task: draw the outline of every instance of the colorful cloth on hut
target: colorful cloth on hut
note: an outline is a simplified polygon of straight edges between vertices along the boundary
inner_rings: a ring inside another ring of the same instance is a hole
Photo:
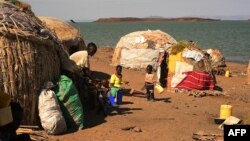
[[[187,75],[186,76],[185,72],[193,71],[193,66],[185,62],[176,61],[176,64],[175,73],[171,81],[171,87],[174,87],[172,88],[176,87],[179,83],[183,81],[183,80]]]
[[[191,71],[189,72],[185,72],[186,76],[187,74],[186,78],[184,78],[182,82],[177,85],[176,88],[181,88],[190,90],[194,89],[201,90],[213,90],[214,88],[214,83],[212,75],[206,72],[199,72]]]

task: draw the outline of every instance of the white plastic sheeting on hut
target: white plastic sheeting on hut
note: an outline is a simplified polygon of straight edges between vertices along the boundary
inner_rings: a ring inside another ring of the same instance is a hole
[[[113,53],[112,64],[114,66],[119,64],[123,66],[123,67],[137,69],[144,68],[148,65],[150,64],[154,66],[155,66],[158,58],[159,52],[161,49],[166,50],[174,44],[176,43],[176,40],[168,34],[159,30],[149,30],[145,31],[139,31],[130,33],[122,37],[118,43],[117,43],[114,54]]]
[[[146,68],[146,66],[150,64],[150,65],[155,66],[155,62],[156,62],[158,58],[159,50],[147,49],[123,49],[121,53],[120,64],[121,65],[126,68]],[[152,57],[149,57],[150,56]]]

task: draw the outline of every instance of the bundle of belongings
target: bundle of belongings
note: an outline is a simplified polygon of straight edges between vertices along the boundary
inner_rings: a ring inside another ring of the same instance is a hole
[[[49,129],[54,132],[52,133],[55,134],[61,133],[65,130],[61,129],[64,127],[67,127],[68,130],[83,129],[84,125],[84,113],[82,104],[79,97],[79,93],[75,86],[73,82],[69,77],[65,75],[61,75],[59,80],[55,86],[52,89],[58,100],[58,104],[57,104],[56,103],[54,107],[60,107],[60,111],[59,108],[58,109],[59,113],[57,114],[57,126],[62,128],[59,130],[57,131],[53,129],[54,130]],[[62,112],[63,119],[59,114]],[[47,94],[49,92],[51,92],[47,90]],[[64,122],[64,118],[65,120],[65,124]],[[59,106],[56,105],[58,105],[59,103]],[[65,125],[66,122],[66,126]]]
[[[206,51],[208,55],[209,53],[209,59],[211,63],[211,66],[213,70],[213,73],[219,75],[223,75],[225,74],[225,70],[227,66],[225,62],[225,58],[221,51],[218,49],[207,49]]]
[[[44,86],[39,96],[38,107],[39,111],[39,115],[41,122],[41,124],[45,131],[50,134],[60,134],[66,131],[67,131],[67,127],[65,119],[63,116],[58,100],[56,95],[54,91],[50,89],[54,88],[54,84],[52,82],[48,81],[49,82],[45,82]]]
[[[184,42],[179,42],[171,47],[170,51],[169,52],[169,58],[168,67],[169,71],[168,78],[168,90],[175,89],[200,90],[213,90],[214,88],[215,82],[215,78],[212,74],[212,70],[209,59],[208,60],[208,55],[203,51],[193,42],[189,42],[183,41]]]

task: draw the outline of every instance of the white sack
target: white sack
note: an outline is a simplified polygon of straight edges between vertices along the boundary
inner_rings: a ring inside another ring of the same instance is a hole
[[[39,118],[40,116],[42,126],[48,134],[60,134],[66,131],[67,129],[66,123],[61,111],[55,93],[53,92],[55,91],[43,89],[39,97],[38,110],[39,108]]]

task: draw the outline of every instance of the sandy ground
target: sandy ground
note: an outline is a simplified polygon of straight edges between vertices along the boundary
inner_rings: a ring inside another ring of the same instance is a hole
[[[167,93],[166,91],[162,94],[155,94],[156,100],[155,102],[148,102],[146,99],[144,94],[136,93],[132,95],[128,94],[129,90],[132,88],[139,91],[143,85],[144,81],[144,71],[137,71],[124,69],[123,72],[124,78],[130,82],[128,86],[124,86],[127,91],[123,98],[123,104],[118,107],[113,109],[111,113],[106,117],[96,114],[96,111],[88,111],[86,117],[85,122],[86,128],[83,130],[58,136],[50,136],[50,140],[55,140],[66,141],[70,140],[79,141],[136,141],[188,141],[192,140],[192,133],[199,131],[204,131],[208,133],[222,134],[223,133],[214,122],[212,118],[219,117],[220,105],[223,104],[231,104],[233,107],[233,115],[242,119],[245,119],[248,115],[250,118],[250,85],[246,85],[246,76],[247,64],[227,63],[233,76],[231,77],[217,76],[218,86],[222,88],[223,92],[226,96],[209,96],[198,98],[193,97],[186,94],[174,93]],[[98,50],[97,54],[91,59],[90,64],[96,78],[108,79],[115,69],[114,67],[110,66],[113,50],[112,48],[103,48]],[[132,130],[126,131],[120,129],[127,126],[138,126],[143,132],[136,132]]]

